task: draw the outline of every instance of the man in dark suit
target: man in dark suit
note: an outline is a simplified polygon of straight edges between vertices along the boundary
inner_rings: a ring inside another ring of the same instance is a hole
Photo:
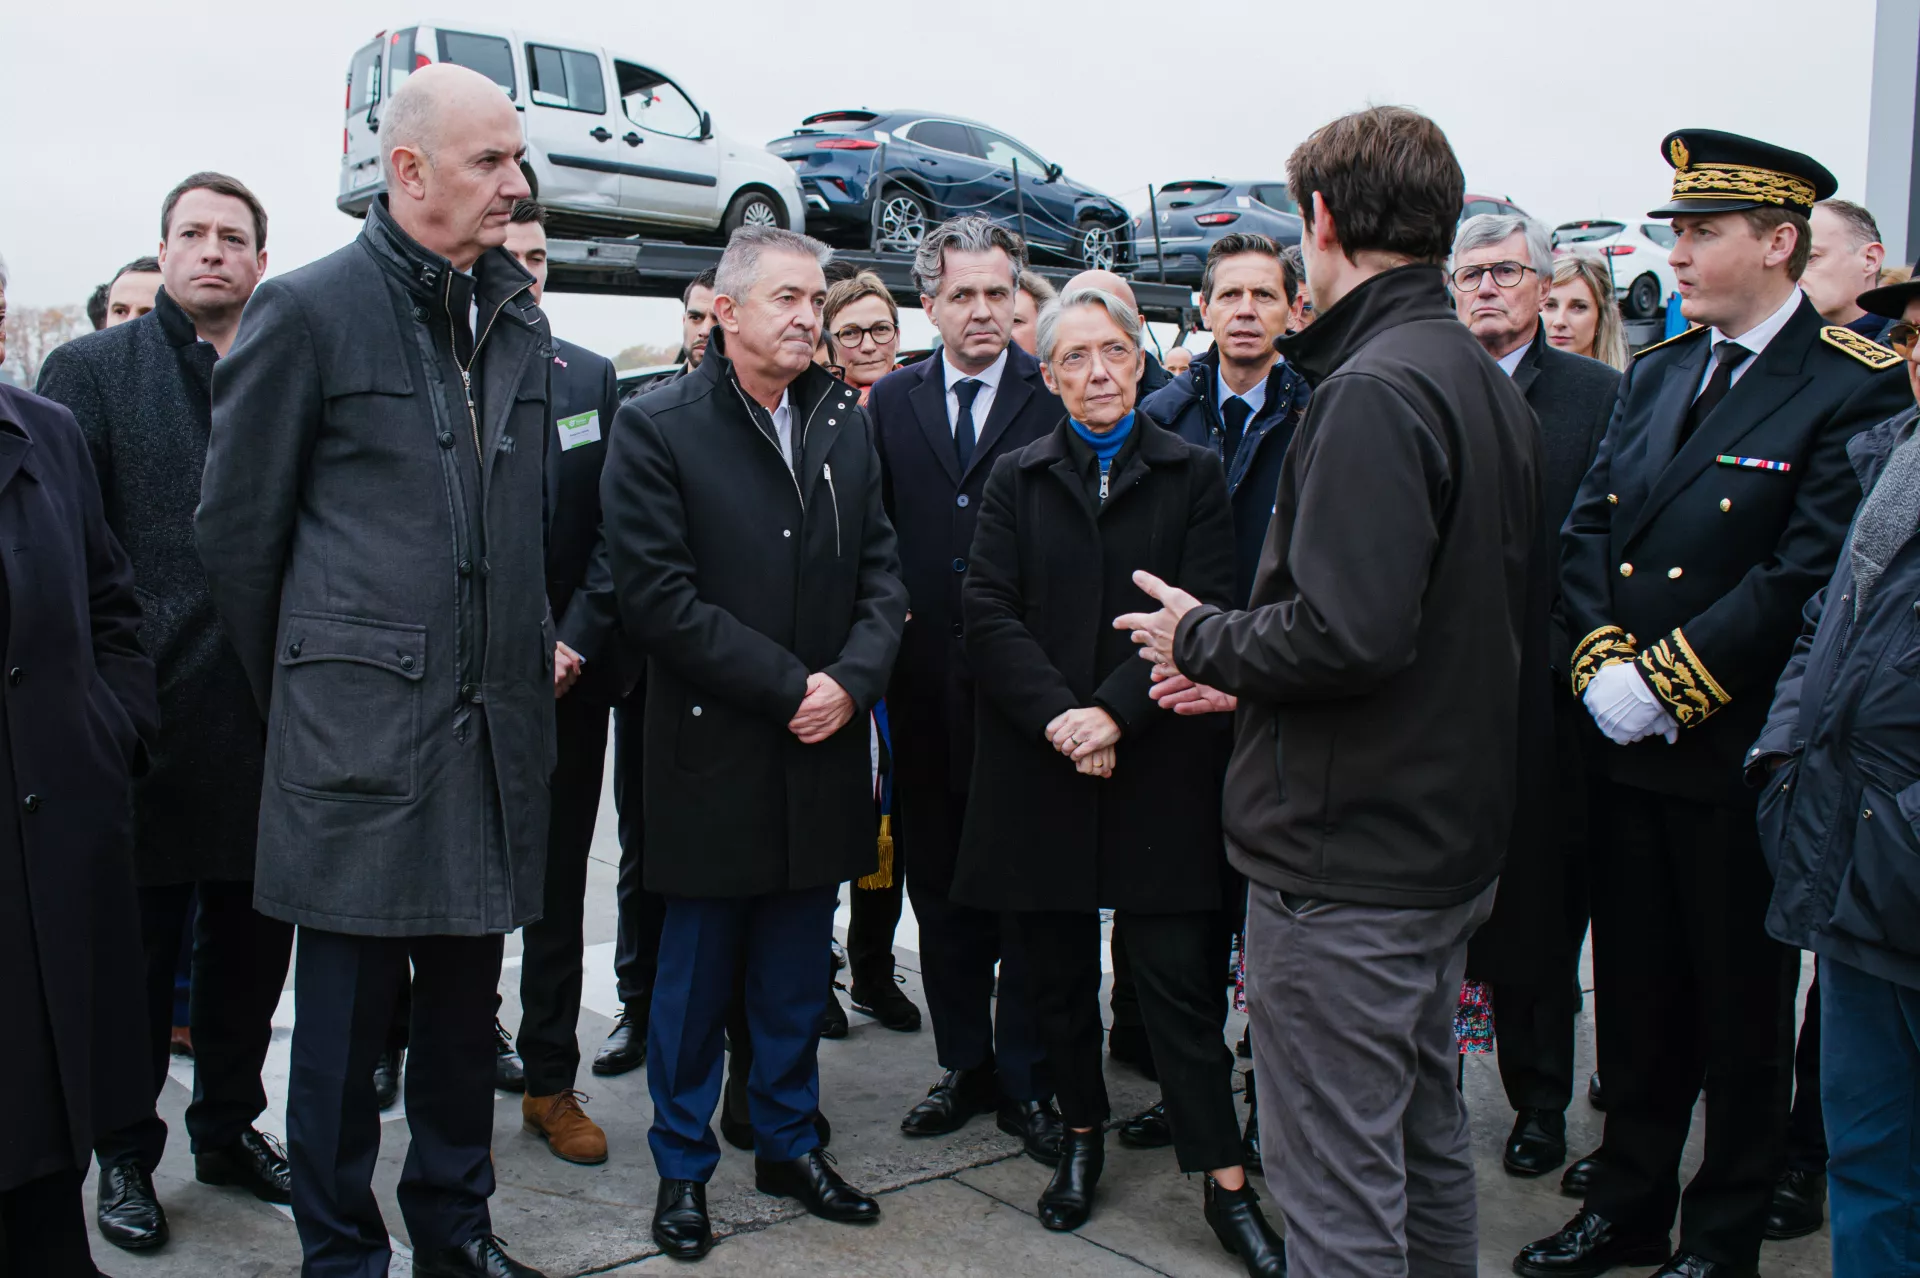
[[[519,1047],[525,1070],[524,1125],[547,1141],[555,1156],[574,1163],[603,1163],[607,1153],[605,1134],[583,1111],[574,1084],[579,1064],[577,1031],[582,987],[583,911],[587,865],[600,800],[610,712],[629,676],[622,660],[617,612],[601,529],[599,481],[619,392],[612,362],[569,342],[554,339],[549,408],[554,425],[546,435],[547,585],[556,636],[554,658],[558,760],[553,776],[543,916],[524,930]],[[513,211],[505,247],[533,277],[532,297],[540,303],[548,270],[543,208],[524,200]]]
[[[1460,224],[1449,264],[1457,312],[1490,357],[1509,373],[1533,410],[1541,432],[1542,504],[1539,566],[1545,642],[1526,671],[1519,801],[1494,913],[1471,943],[1468,973],[1491,986],[1499,1071],[1516,1119],[1503,1154],[1510,1173],[1531,1176],[1551,1171],[1566,1160],[1565,1112],[1573,1094],[1575,1022],[1579,1008],[1578,957],[1587,925],[1585,759],[1593,732],[1590,718],[1565,686],[1569,643],[1552,596],[1557,573],[1558,532],[1607,426],[1618,391],[1620,373],[1604,363],[1560,351],[1548,343],[1540,315],[1552,283],[1553,259],[1548,229],[1524,215],[1482,214]]]
[[[1671,218],[1677,239],[1670,257],[1693,330],[1642,353],[1626,374],[1612,421],[1563,531],[1561,589],[1572,636],[1571,685],[1610,742],[1591,796],[1597,838],[1591,878],[1598,1020],[1608,1029],[1606,1154],[1593,1174],[1584,1209],[1556,1234],[1524,1247],[1514,1264],[1521,1275],[1595,1274],[1616,1265],[1661,1263],[1664,1278],[1720,1278],[1754,1274],[1771,1192],[1783,1164],[1795,985],[1793,956],[1763,929],[1771,887],[1742,766],[1765,720],[1772,690],[1800,631],[1803,605],[1831,574],[1859,489],[1845,451],[1849,438],[1911,402],[1896,354],[1822,318],[1797,284],[1809,254],[1808,214],[1836,183],[1812,158],[1731,134],[1686,129],[1666,138],[1662,153],[1675,168],[1672,201],[1650,215]],[[1709,1095],[1706,1157],[1686,1191],[1677,1252],[1668,1237],[1681,1197],[1677,1178],[1692,1111],[1703,1086]]]
[[[973,755],[974,693],[964,649],[960,594],[982,491],[995,459],[1035,441],[1059,424],[1065,410],[1044,384],[1038,362],[1011,341],[1013,301],[1027,252],[1020,239],[983,216],[952,218],[925,237],[914,264],[924,309],[942,336],[941,354],[891,374],[875,385],[868,400],[912,610],[888,695],[895,759],[895,849],[920,927],[923,977],[943,1076],[901,1124],[909,1136],[953,1132],[976,1114],[997,1110],[998,1122],[1044,1162],[1057,1161],[1061,1129],[1045,1082],[1024,957],[996,915],[948,900]],[[994,995],[996,962],[1000,963],[997,1015]]]

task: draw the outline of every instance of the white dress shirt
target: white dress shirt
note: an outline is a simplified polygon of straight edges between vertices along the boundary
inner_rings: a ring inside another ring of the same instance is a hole
[[[1519,364],[1533,343],[1533,338],[1497,360],[1499,367],[1511,378],[1515,373]]]
[[[1228,399],[1238,397],[1249,405],[1249,422],[1258,415],[1265,402],[1267,390],[1267,378],[1263,377],[1251,388],[1243,394],[1234,393],[1227,384],[1222,373],[1216,369],[1216,401],[1223,416]]]
[[[791,470],[794,464],[792,433],[792,413],[788,391],[783,389],[781,401],[771,413],[772,424],[783,456]]]
[[[980,373],[967,373],[957,369],[943,350],[945,398],[950,434],[957,432],[959,404],[955,386],[958,381],[971,378],[982,383],[981,389],[976,393],[972,406],[972,418],[976,444],[983,433],[999,383],[1005,371],[1008,357],[1004,349],[989,367]]]
[[[1711,352],[1716,356],[1720,346],[1730,339],[1752,353],[1733,368],[1729,384],[1734,385],[1759,361],[1759,357],[1770,342],[1783,328],[1798,308],[1804,294],[1797,284],[1781,307],[1753,328],[1735,338],[1731,338],[1717,327],[1710,329],[1709,337]],[[1695,399],[1704,390],[1717,365],[1717,358],[1709,357],[1695,392]]]

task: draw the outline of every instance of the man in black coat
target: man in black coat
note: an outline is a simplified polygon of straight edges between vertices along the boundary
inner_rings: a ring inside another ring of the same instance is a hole
[[[1568,642],[1556,599],[1558,532],[1610,418],[1621,376],[1607,364],[1560,351],[1548,343],[1540,314],[1552,285],[1553,257],[1547,228],[1525,215],[1483,214],[1461,223],[1450,261],[1457,314],[1525,396],[1540,426],[1542,505],[1537,568],[1545,652],[1527,652],[1518,798],[1512,837],[1492,916],[1474,938],[1467,972],[1491,986],[1500,1075],[1516,1118],[1503,1155],[1509,1173],[1540,1176],[1566,1159],[1565,1113],[1573,1092],[1575,1023],[1579,1008],[1578,957],[1587,926],[1585,777],[1593,732],[1589,716],[1566,688]]]
[[[0,1147],[0,1273],[24,1275],[94,1274],[81,1204],[81,1182],[96,1139],[153,1113],[149,1036],[138,975],[142,959],[135,889],[131,782],[148,764],[159,726],[153,665],[141,651],[133,566],[110,529],[83,435],[64,407],[21,390],[0,385],[0,689],[0,963],[9,995],[9,1035],[0,1066],[0,1091],[15,1100]],[[5,312],[5,268],[0,264],[0,319]]]
[[[924,308],[943,336],[942,353],[882,378],[868,402],[885,477],[886,507],[898,534],[903,575],[913,607],[887,699],[894,748],[896,873],[904,871],[921,935],[922,973],[943,1076],[901,1123],[908,1136],[954,1132],[976,1113],[997,1111],[998,1123],[1048,1162],[1057,1157],[1060,1126],[1049,1102],[1025,959],[998,914],[951,902],[949,895],[974,754],[974,689],[966,655],[959,599],[982,492],[995,460],[1046,435],[1065,418],[1059,399],[1046,387],[1038,361],[1011,341],[1012,307],[1026,248],[1018,238],[983,216],[955,217],[925,237],[915,265]],[[853,1001],[862,1001],[857,970]]]
[[[852,390],[812,363],[825,295],[825,246],[788,230],[747,227],[734,234],[717,270],[715,309],[719,322],[696,374],[621,406],[602,483],[604,525],[623,626],[647,659],[644,808],[647,886],[668,898],[649,1028],[649,1086],[655,1114],[649,1142],[661,1177],[652,1236],[669,1255],[698,1258],[713,1242],[704,1191],[720,1156],[710,1122],[721,1091],[721,1035],[740,962],[755,1056],[749,1081],[758,1185],[764,1192],[799,1198],[814,1215],[850,1224],[878,1219],[878,1203],[841,1179],[819,1147],[817,1033],[829,986],[829,943],[839,885],[877,865],[867,713],[885,692],[908,607],[869,423]]]
[[[145,971],[147,1059],[156,1098],[167,1080],[176,958],[196,901],[189,1017],[195,1049],[195,1095],[185,1117],[200,1181],[239,1184],[269,1203],[291,1200],[285,1155],[252,1127],[268,1102],[260,1075],[290,954],[293,927],[253,909],[254,861],[265,741],[245,671],[221,626],[192,537],[210,429],[212,370],[233,343],[243,308],[265,268],[266,213],[246,186],[220,173],[197,173],[175,187],[162,204],[160,266],[165,283],[150,313],[55,349],[41,369],[39,392],[71,409],[88,441],[110,525],[131,558],[142,609],[141,643],[156,661],[162,725],[149,772],[135,788],[135,862],[140,890]],[[127,1129],[99,1134],[98,1213],[101,1236],[121,1247],[148,1249],[167,1240],[167,1222],[151,1184],[168,1136],[164,1122],[150,1113]]]
[[[1764,931],[1769,883],[1742,764],[1767,715],[1769,696],[1799,633],[1802,607],[1832,570],[1859,490],[1846,457],[1847,440],[1909,402],[1897,356],[1846,329],[1827,325],[1796,283],[1807,259],[1810,206],[1835,188],[1832,175],[1808,156],[1713,130],[1680,130],[1661,145],[1675,171],[1672,201],[1650,215],[1672,218],[1683,309],[1697,327],[1639,354],[1624,379],[1612,421],[1563,531],[1561,590],[1573,647],[1570,684],[1609,741],[1590,795],[1597,826],[1591,877],[1597,1016],[1607,1035],[1605,1152],[1589,1183],[1585,1208],[1558,1233],[1523,1248],[1514,1265],[1522,1275],[1594,1274],[1611,1265],[1667,1263],[1663,1274],[1705,1278],[1754,1272],[1774,1181],[1782,1169],[1791,1059],[1795,957]],[[1677,1251],[1668,1256],[1689,1120],[1703,1086],[1708,1093],[1706,1158],[1687,1189]]]

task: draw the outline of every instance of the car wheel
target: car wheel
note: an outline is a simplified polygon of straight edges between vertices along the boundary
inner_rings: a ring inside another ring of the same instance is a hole
[[[1623,308],[1627,318],[1637,320],[1654,319],[1662,303],[1660,282],[1654,274],[1648,273],[1636,278],[1629,287]]]
[[[762,191],[750,190],[737,194],[729,205],[722,224],[723,233],[728,237],[744,226],[784,228],[784,221],[781,211],[773,197]]]
[[[876,218],[874,249],[912,254],[917,250],[928,229],[928,217],[924,203],[912,192],[896,187],[884,193]]]
[[[1080,262],[1085,269],[1115,270],[1119,260],[1118,241],[1112,228],[1092,218],[1081,221],[1078,248]]]

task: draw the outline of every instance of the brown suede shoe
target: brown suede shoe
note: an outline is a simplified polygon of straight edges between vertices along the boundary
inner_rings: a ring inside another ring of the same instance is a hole
[[[550,1096],[525,1095],[522,1099],[523,1125],[527,1131],[546,1140],[552,1153],[559,1158],[573,1163],[591,1165],[605,1163],[607,1156],[607,1143],[604,1131],[584,1113],[580,1102],[586,1097],[576,1090],[569,1089]]]

